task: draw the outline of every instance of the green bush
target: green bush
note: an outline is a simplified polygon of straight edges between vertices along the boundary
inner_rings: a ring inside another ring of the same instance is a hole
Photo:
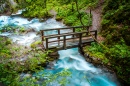
[[[70,26],[79,19],[75,16],[73,15],[69,15],[71,16],[66,16],[68,17],[64,18],[64,22],[65,24]]]
[[[89,54],[95,57],[96,58],[100,58],[104,64],[106,64],[110,63],[112,68],[114,69],[118,76],[128,83],[130,84],[128,79],[127,78],[129,77],[130,69],[130,47],[126,45],[123,39],[118,43],[114,43],[113,45],[103,45],[107,47],[107,49],[104,48],[100,45],[96,43],[92,43],[91,46],[85,48],[87,52],[91,53]]]

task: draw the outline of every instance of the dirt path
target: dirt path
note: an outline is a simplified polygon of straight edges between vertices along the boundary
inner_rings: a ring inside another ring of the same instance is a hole
[[[92,26],[88,29],[91,30],[98,30],[96,31],[100,32],[101,25],[102,15],[102,11],[104,0],[99,0],[99,2],[97,6],[96,8],[95,6],[95,8],[91,10],[92,18]],[[102,40],[103,42],[104,38],[98,35],[98,36],[97,40],[101,42]],[[90,9],[85,12],[90,13]]]
[[[96,8],[95,6],[95,8],[91,10],[92,18],[92,27],[91,25],[90,30],[98,30],[98,32],[101,25],[102,13],[102,9],[103,5],[102,5],[104,1],[105,0],[99,0],[99,2],[97,6]],[[90,13],[90,9],[85,12]]]

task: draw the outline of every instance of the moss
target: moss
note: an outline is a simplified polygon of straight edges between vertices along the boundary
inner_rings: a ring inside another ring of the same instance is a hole
[[[9,39],[7,39],[5,43],[7,45],[11,44],[13,42]]]
[[[41,41],[38,41],[34,42],[30,45],[32,49],[33,48],[36,48],[37,46],[42,44],[42,42]]]
[[[26,31],[24,27],[20,27],[19,32],[22,33]]]

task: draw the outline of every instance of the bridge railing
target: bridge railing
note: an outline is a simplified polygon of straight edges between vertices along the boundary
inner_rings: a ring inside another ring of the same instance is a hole
[[[75,26],[73,27],[67,27],[59,28],[55,28],[51,29],[53,28],[49,29],[40,30],[42,35],[42,41],[44,41],[44,36],[45,36],[44,32],[49,31],[57,30],[58,33],[56,34],[60,35],[61,34],[61,30],[63,30],[67,29],[65,30],[69,29],[73,31],[71,32],[76,32],[77,29],[83,29],[81,30],[86,29],[87,32],[87,29],[90,27],[88,26]],[[53,33],[53,35],[54,35],[54,34]]]
[[[63,43],[63,47],[65,50],[66,46],[66,41],[68,40],[77,39],[78,37],[79,41],[79,45],[83,44],[82,43],[82,38],[84,37],[91,36],[87,33],[89,32],[87,31],[89,27],[87,26],[75,26],[77,27],[72,27],[58,28],[49,29],[41,30],[41,36],[42,34],[41,38],[42,36],[42,41],[44,48],[46,45],[46,49],[48,49],[48,44],[54,42],[58,42],[58,46],[61,40]],[[44,32],[48,31],[52,31],[53,30],[57,30],[58,33],[56,34],[54,34],[52,35],[53,34],[45,36],[44,33]],[[61,30],[65,30],[66,29],[71,29],[71,32],[63,33],[61,33]],[[97,32],[95,29],[94,31],[90,31],[95,37],[96,39],[97,37]],[[84,30],[80,32],[76,32],[76,28],[77,30],[78,28],[83,29],[84,29]],[[48,39],[53,39],[51,38],[57,38],[57,40],[50,40]],[[71,38],[67,38],[67,36],[73,36]],[[60,38],[63,37],[62,39]],[[44,43],[45,41],[45,45]]]

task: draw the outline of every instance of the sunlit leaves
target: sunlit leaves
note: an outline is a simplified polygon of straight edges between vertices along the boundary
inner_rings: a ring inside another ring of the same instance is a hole
[[[27,3],[28,1],[28,3],[32,1],[33,0],[26,0]]]

